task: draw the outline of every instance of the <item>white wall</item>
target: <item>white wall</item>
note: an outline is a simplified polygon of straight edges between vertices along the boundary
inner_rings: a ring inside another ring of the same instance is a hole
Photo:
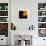
[[[37,2],[30,0],[25,0],[21,2],[21,0],[11,0],[11,21],[12,19],[11,23],[12,22],[16,25],[16,29],[19,30],[26,30],[30,27],[28,26],[31,26],[32,24],[35,25],[36,28],[37,23],[36,25],[37,21]],[[18,10],[21,9],[25,9],[25,8],[29,9],[29,20],[20,20],[18,17]]]
[[[38,37],[38,29],[37,31],[38,23],[38,17],[37,19],[38,15],[38,3],[46,3],[46,0],[11,0],[11,22],[15,24],[17,30],[15,31],[19,30],[24,30],[22,31],[29,29],[27,28],[33,24],[35,26],[35,30],[36,34],[33,33],[34,35],[35,36],[37,35]],[[22,9],[25,8],[29,9],[29,20],[19,20],[18,15],[18,9]],[[40,43],[44,44],[43,43],[45,42],[43,42],[43,38],[40,38],[36,37],[37,38],[34,37],[32,40],[33,40],[33,46],[41,46]],[[20,31],[18,31],[18,32],[19,32]],[[39,43],[39,44],[38,45],[38,43]],[[43,46],[44,45],[42,45],[42,46]]]
[[[25,30],[29,29],[29,26],[34,25],[36,30],[38,26],[38,23],[37,25],[38,22],[38,17],[37,19],[38,13],[38,3],[41,3],[39,2],[44,3],[46,2],[46,0],[22,0],[24,1],[18,0],[11,0],[11,22],[15,24],[13,25],[15,25],[17,30]],[[25,8],[29,9],[29,20],[21,20],[19,19],[18,10],[21,9],[25,9]]]

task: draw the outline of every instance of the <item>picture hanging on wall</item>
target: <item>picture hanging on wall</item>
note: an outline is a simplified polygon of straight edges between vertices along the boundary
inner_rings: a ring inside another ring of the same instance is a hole
[[[19,19],[29,19],[29,10],[27,9],[20,9],[19,12]]]

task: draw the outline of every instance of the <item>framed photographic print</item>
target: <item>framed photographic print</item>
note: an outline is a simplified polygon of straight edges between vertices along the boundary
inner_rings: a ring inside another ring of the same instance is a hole
[[[29,10],[27,9],[20,9],[19,12],[19,19],[29,19]]]

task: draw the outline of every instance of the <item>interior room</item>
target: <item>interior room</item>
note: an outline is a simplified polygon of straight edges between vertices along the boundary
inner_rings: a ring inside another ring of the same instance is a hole
[[[0,46],[46,46],[46,0],[0,0]]]

